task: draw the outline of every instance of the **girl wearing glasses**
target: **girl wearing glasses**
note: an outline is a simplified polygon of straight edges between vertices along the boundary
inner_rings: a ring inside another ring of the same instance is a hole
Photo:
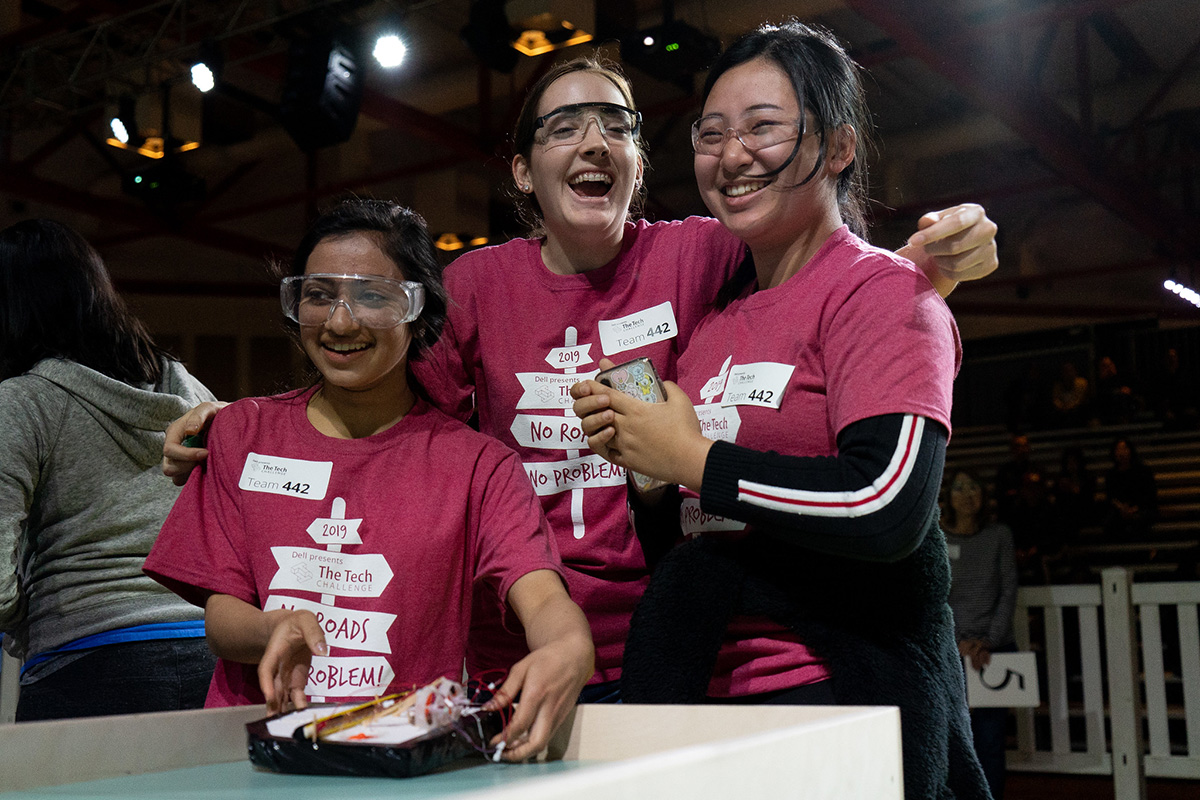
[[[645,153],[630,85],[616,68],[593,59],[577,59],[556,65],[530,90],[514,128],[513,178],[534,229],[532,237],[463,254],[445,271],[450,303],[443,340],[413,366],[434,405],[463,420],[477,413],[479,428],[517,451],[555,533],[573,598],[586,611],[596,645],[597,670],[584,700],[615,699],[629,619],[649,579],[646,559],[628,521],[624,472],[591,452],[571,408],[570,385],[596,373],[602,356],[618,361],[648,356],[663,377],[674,378],[678,358],[698,322],[711,306],[715,288],[740,264],[745,246],[713,219],[696,218],[670,222],[631,221],[644,193]],[[984,276],[995,267],[994,226],[976,205],[930,215],[923,221],[925,245],[908,249],[932,272],[967,278]],[[510,664],[524,649],[524,639],[499,624],[500,601],[481,593],[472,619],[470,669]],[[168,433],[165,471],[178,482],[205,452],[179,447],[183,434],[198,431],[212,406],[179,420]]]
[[[216,417],[209,435],[207,468],[184,488],[145,564],[145,572],[205,610],[208,640],[219,658],[207,705],[265,703],[273,710],[306,704],[309,698],[337,701],[373,697],[427,684],[439,676],[461,678],[473,589],[483,585],[504,603],[504,616],[523,626],[530,653],[512,667],[497,694],[500,705],[521,694],[507,732],[505,756],[516,761],[541,751],[593,670],[593,651],[585,617],[564,590],[560,561],[539,504],[514,453],[447,416],[418,396],[408,366],[438,340],[447,305],[428,232],[417,214],[391,203],[355,199],[320,216],[302,241],[280,290],[284,313],[295,324],[300,344],[321,378],[314,386],[279,396],[241,400]]]
[[[624,474],[590,452],[570,406],[569,385],[595,374],[602,356],[617,361],[649,356],[662,376],[675,377],[677,358],[713,299],[714,289],[742,259],[743,245],[714,220],[697,218],[655,224],[630,221],[631,207],[640,204],[646,161],[631,90],[621,73],[594,60],[579,59],[558,65],[531,89],[514,129],[513,177],[535,225],[535,237],[465,254],[447,269],[446,280],[452,303],[444,341],[418,369],[436,403],[462,419],[478,412],[479,427],[517,450],[541,500],[563,556],[572,596],[587,613],[597,650],[597,672],[583,700],[615,699],[629,619],[649,579],[645,556],[629,525]],[[472,659],[481,666],[505,662],[522,643],[497,624],[497,602],[480,597],[472,630]],[[990,257],[994,225],[967,208],[959,212],[976,227],[955,219],[942,227],[967,241],[957,263],[965,270]]]
[[[623,696],[628,702],[730,702],[900,705],[906,797],[987,797],[987,788],[971,746],[961,670],[947,599],[949,579],[945,540],[937,525],[937,498],[950,422],[951,388],[961,355],[956,326],[943,300],[914,265],[859,239],[864,188],[861,155],[868,123],[856,66],[828,33],[792,22],[762,28],[734,42],[708,73],[701,118],[693,128],[698,188],[716,219],[749,248],[743,266],[718,294],[717,307],[693,332],[663,404],[644,404],[589,381],[574,387],[577,411],[594,450],[620,466],[678,485],[643,504],[638,534],[667,543],[691,535],[663,557],[633,620],[624,660]]]

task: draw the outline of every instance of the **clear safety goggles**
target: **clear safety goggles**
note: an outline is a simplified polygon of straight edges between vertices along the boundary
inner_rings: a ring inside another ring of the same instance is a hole
[[[751,153],[796,139],[806,132],[805,119],[785,120],[766,115],[753,115],[742,118],[734,127],[722,115],[709,115],[696,120],[691,126],[691,139],[695,153],[703,155],[720,155],[730,134],[737,139],[747,151]]]
[[[345,306],[357,323],[368,328],[385,329],[416,320],[424,306],[424,287],[418,283],[368,275],[315,273],[282,279],[280,290],[281,307],[287,317],[303,326],[318,326],[326,323],[339,305]]]
[[[624,144],[633,142],[640,128],[642,119],[640,113],[621,105],[610,103],[581,103],[564,105],[534,120],[535,142],[548,147],[580,143],[584,140],[590,123],[594,120],[602,136],[609,142]]]

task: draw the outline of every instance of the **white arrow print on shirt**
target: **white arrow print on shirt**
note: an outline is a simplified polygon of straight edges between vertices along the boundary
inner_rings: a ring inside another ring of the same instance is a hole
[[[573,534],[575,539],[582,539],[585,534],[585,522],[583,516],[583,508],[584,492],[583,488],[576,488],[571,490],[571,511],[573,527]],[[564,346],[570,348],[577,346],[577,329],[573,327],[567,327],[565,334]],[[566,452],[568,459],[578,458],[582,453],[579,449],[571,449]],[[573,375],[578,371],[574,366],[564,369],[565,374]],[[568,407],[563,414],[568,417],[574,417],[573,408]]]
[[[383,554],[341,554],[343,543],[362,544],[358,531],[362,519],[346,520],[346,501],[340,497],[334,497],[329,518],[316,518],[305,530],[317,544],[328,543],[324,551],[309,548],[271,547],[279,568],[272,579],[269,589],[298,589],[304,591],[331,590],[320,594],[320,606],[334,608],[338,594],[349,596],[379,597],[394,575]],[[324,702],[325,696],[313,694],[313,702]]]

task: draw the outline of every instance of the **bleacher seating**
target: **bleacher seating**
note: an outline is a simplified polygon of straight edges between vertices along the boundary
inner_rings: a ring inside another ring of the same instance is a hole
[[[1107,566],[1127,566],[1138,577],[1154,580],[1197,580],[1200,576],[1197,565],[1200,554],[1200,431],[1165,430],[1159,422],[1147,421],[1123,425],[1029,432],[1033,462],[1051,482],[1057,476],[1062,449],[1072,445],[1082,447],[1091,473],[1097,480],[1097,490],[1102,495],[1104,473],[1112,466],[1109,451],[1114,438],[1127,437],[1135,443],[1144,462],[1154,471],[1158,489],[1159,517],[1145,541],[1105,541],[1098,526],[1085,526],[1065,550],[1065,559],[1051,565],[1050,582],[1094,581],[1100,570]],[[947,450],[945,475],[951,477],[955,469],[971,469],[993,490],[996,470],[1010,458],[1010,434],[1001,426],[956,428]],[[1028,574],[1023,573],[1024,582],[1040,582]]]

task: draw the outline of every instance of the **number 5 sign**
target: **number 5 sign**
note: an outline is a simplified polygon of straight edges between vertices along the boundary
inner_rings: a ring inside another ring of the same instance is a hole
[[[972,669],[968,659],[963,658],[966,677],[968,706],[973,708],[984,707],[1035,707],[1040,703],[1036,655],[1032,652],[992,654],[990,664],[982,670]]]

